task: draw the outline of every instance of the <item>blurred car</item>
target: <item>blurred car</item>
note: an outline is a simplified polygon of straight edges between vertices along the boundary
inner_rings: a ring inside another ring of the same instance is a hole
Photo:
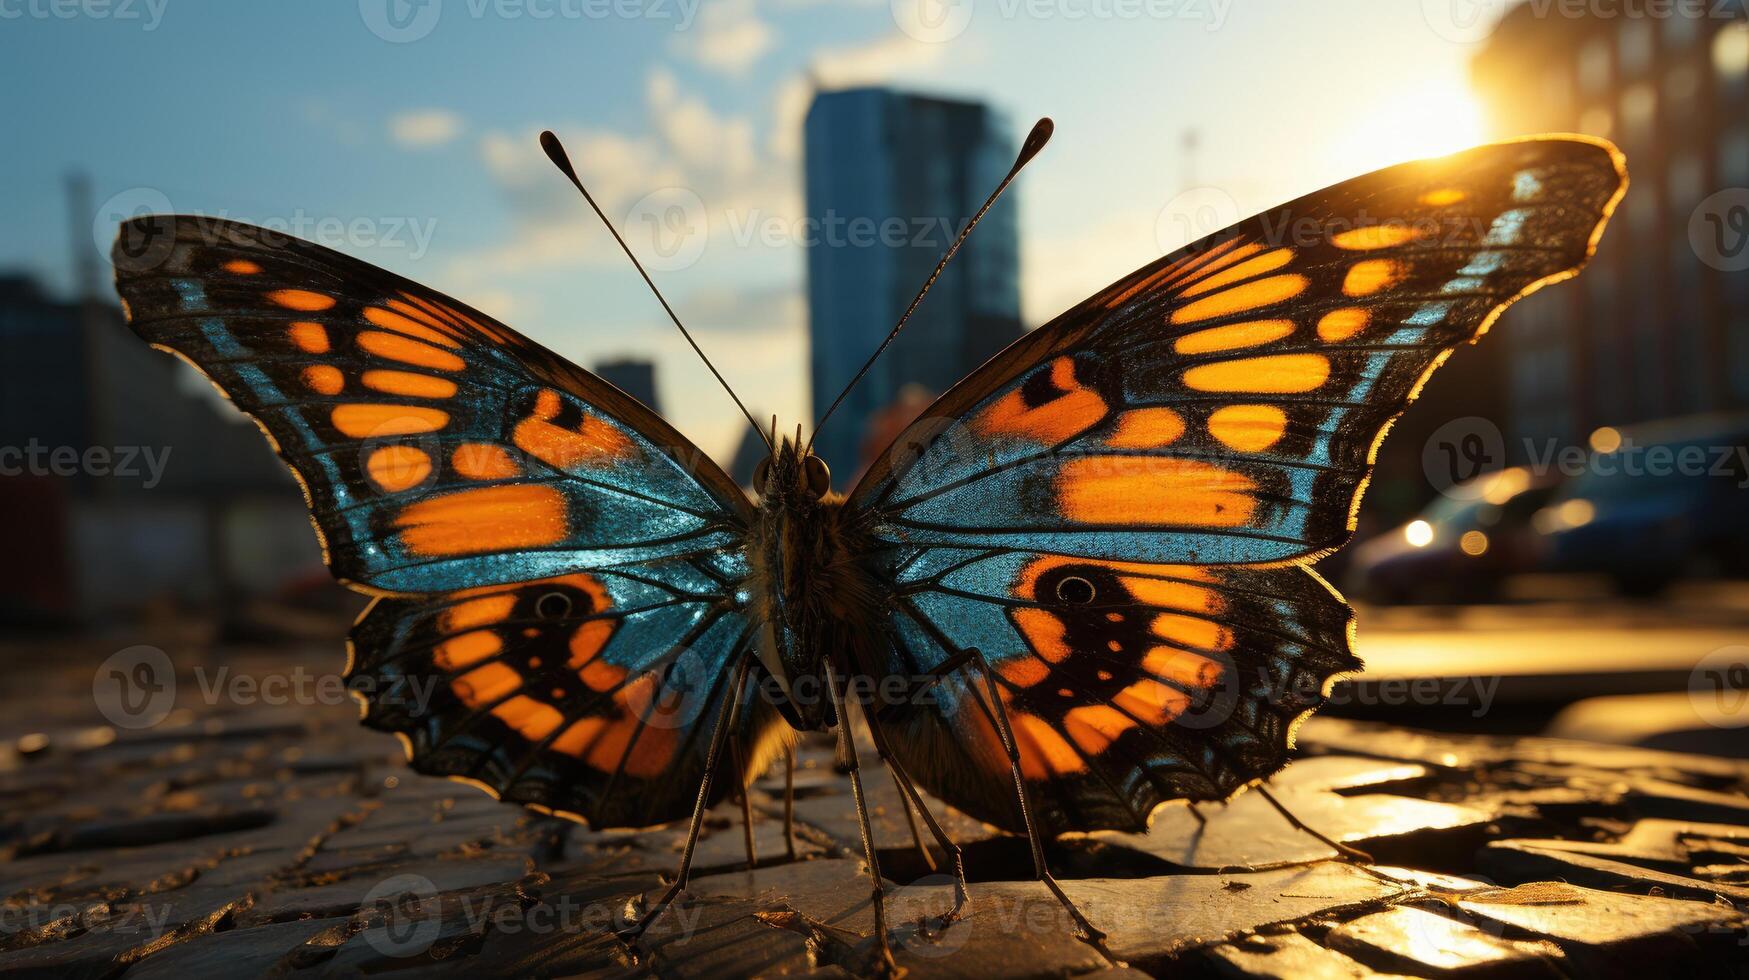
[[[1603,573],[1609,575],[1625,594],[1652,595],[1680,578],[1749,573],[1749,414],[1703,416],[1660,422],[1624,430],[1602,429],[1592,437],[1593,451],[1585,470],[1532,519],[1545,544],[1547,568],[1554,571]]]
[[[1382,604],[1443,601],[1454,602],[1484,601],[1497,598],[1504,577],[1536,568],[1541,546],[1530,520],[1553,497],[1561,482],[1558,474],[1537,474],[1522,466],[1491,472],[1451,487],[1415,519],[1356,547],[1346,580],[1347,591],[1356,598]]]

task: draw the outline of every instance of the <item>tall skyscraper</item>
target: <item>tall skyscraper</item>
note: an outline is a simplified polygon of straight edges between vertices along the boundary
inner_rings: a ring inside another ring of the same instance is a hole
[[[1749,406],[1749,269],[1744,269],[1744,215],[1749,213],[1749,29],[1742,0],[1678,5],[1583,17],[1557,16],[1538,3],[1525,3],[1508,11],[1473,64],[1473,76],[1503,136],[1550,131],[1576,131],[1611,138],[1626,152],[1632,183],[1590,269],[1576,285],[1538,293],[1513,312],[1502,340],[1511,350],[1512,443],[1526,439],[1580,444],[1594,428],[1696,412]]]
[[[632,358],[598,361],[592,372],[637,399],[654,412],[662,413],[656,387],[654,362],[648,360]]]
[[[817,94],[805,122],[808,287],[809,291],[812,395],[816,417],[839,393],[889,331],[954,236],[1010,167],[1017,145],[1005,120],[986,105],[907,94],[878,87]],[[902,334],[841,407],[814,444],[842,486],[866,463],[864,443],[871,417],[890,404],[907,384],[920,384],[937,395],[1021,334],[1018,273],[1017,202],[1011,197],[992,210],[932,290]]]

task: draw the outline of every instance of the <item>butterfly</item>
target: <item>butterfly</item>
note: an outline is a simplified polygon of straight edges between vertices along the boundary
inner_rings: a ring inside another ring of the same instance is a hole
[[[828,464],[772,426],[752,497],[663,419],[622,392],[472,307],[335,251],[256,227],[197,216],[143,216],[123,224],[112,258],[131,327],[148,342],[192,362],[258,424],[303,485],[327,563],[342,582],[375,598],[350,632],[348,681],[365,701],[364,724],[400,737],[414,770],[469,782],[500,798],[603,828],[693,820],[680,875],[651,917],[684,885],[703,812],[732,789],[718,771],[732,748],[740,786],[788,752],[798,732],[836,729],[862,809],[848,697],[860,679],[896,696],[859,698],[874,746],[926,817],[921,789],[973,817],[1032,838],[1038,875],[1075,911],[1050,878],[1038,842],[1069,831],[1144,831],[1160,803],[1224,799],[1287,764],[1296,724],[1321,704],[1332,680],[1356,669],[1353,611],[1309,566],[1347,540],[1380,440],[1434,369],[1527,292],[1577,273],[1627,186],[1624,157],[1606,141],[1562,135],[1500,143],[1362,175],[1249,218],[1135,271],[1011,345],[948,391],[877,458],[847,496],[832,492]],[[1049,137],[1048,119],[1030,137],[1021,163]],[[881,880],[863,812],[869,870]]]

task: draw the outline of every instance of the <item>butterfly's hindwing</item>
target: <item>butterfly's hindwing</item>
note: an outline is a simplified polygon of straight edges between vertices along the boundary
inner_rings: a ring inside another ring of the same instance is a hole
[[[976,649],[989,661],[1019,748],[1023,775],[1047,788],[1034,794],[1036,819],[1051,832],[1102,827],[1143,830],[1152,807],[1165,799],[1221,799],[1258,774],[1284,764],[1289,732],[1300,715],[1320,704],[1329,678],[1361,666],[1348,650],[1349,609],[1322,580],[1301,567],[1259,568],[1109,562],[1033,552],[932,549],[896,573],[900,593],[892,624],[898,639],[889,669],[911,676],[928,673],[957,650]],[[933,791],[978,818],[1019,830],[1009,771],[990,704],[973,674],[961,669],[924,703],[892,713],[902,735],[892,740],[901,764]]]
[[[413,766],[421,772],[476,781],[504,799],[584,816],[593,827],[644,826],[685,816],[694,801],[716,715],[726,696],[733,662],[749,648],[748,620],[722,600],[727,584],[694,563],[678,559],[612,570],[597,570],[422,599],[379,599],[354,629],[349,684],[366,702],[365,724],[403,736]],[[770,745],[782,728],[778,715],[744,691],[734,734],[746,745]],[[715,786],[719,798],[730,784],[726,779]]]

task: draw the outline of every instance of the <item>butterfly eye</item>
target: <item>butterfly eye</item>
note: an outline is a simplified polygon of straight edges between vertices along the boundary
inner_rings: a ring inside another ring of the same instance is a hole
[[[768,491],[767,483],[769,478],[771,461],[769,457],[757,464],[753,476],[753,488],[760,493],[764,493]]]
[[[804,462],[804,470],[808,488],[815,497],[822,497],[831,489],[831,478],[829,469],[826,463],[817,456],[809,455]]]
[[[1055,590],[1058,600],[1073,605],[1083,605],[1091,603],[1096,596],[1096,590],[1092,582],[1080,576],[1066,576],[1058,582]]]
[[[563,618],[570,614],[573,607],[573,603],[570,597],[560,592],[550,592],[541,596],[535,603],[535,613],[540,619],[554,620]]]

